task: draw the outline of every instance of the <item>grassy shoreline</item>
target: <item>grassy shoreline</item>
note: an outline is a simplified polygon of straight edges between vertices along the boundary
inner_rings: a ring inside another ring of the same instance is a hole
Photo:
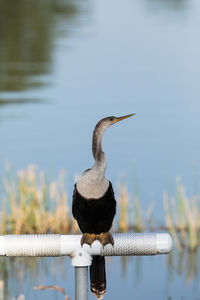
[[[66,175],[64,171],[60,171],[56,180],[49,181],[44,171],[39,170],[38,166],[30,165],[26,168],[15,173],[7,172],[3,178],[4,192],[1,196],[2,198],[2,208],[0,212],[0,234],[17,234],[40,233],[58,233],[62,234],[73,233],[78,233],[79,229],[71,214],[71,210],[66,189],[65,179]],[[171,197],[167,192],[163,192],[163,207],[165,218],[165,222],[159,228],[155,226],[155,220],[153,216],[154,208],[155,208],[152,202],[145,211],[142,208],[138,194],[133,199],[129,194],[127,188],[124,184],[119,185],[117,198],[118,204],[119,218],[115,219],[113,230],[122,232],[133,231],[139,232],[165,229],[169,231],[178,250],[188,249],[192,251],[196,250],[200,244],[200,210],[199,197],[196,195],[188,198],[186,194],[185,189],[178,177],[176,183],[176,196]]]

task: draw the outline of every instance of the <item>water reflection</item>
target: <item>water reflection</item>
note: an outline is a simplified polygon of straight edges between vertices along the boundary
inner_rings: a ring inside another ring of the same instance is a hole
[[[29,99],[25,98],[19,98],[15,99],[0,99],[0,107],[6,105],[13,105],[17,104],[16,105],[28,103],[30,104],[34,103],[45,102],[45,100],[37,99],[38,98],[34,99],[28,98]]]
[[[47,280],[48,282],[52,282],[52,278],[55,277],[60,276],[66,279],[67,273],[66,265],[64,262],[65,258],[60,257],[56,258],[29,258],[31,257],[23,258],[19,258],[10,257],[6,258],[0,258],[0,265],[1,269],[0,274],[0,280],[3,280],[4,284],[4,299],[10,299],[14,296],[17,297],[18,295],[23,293],[26,294],[26,290],[30,290],[34,295],[33,287],[36,285],[41,285]]]
[[[161,282],[164,282],[164,286],[166,297],[172,292],[175,287],[176,292],[180,293],[180,296],[184,295],[186,291],[192,287],[192,288],[199,291],[199,270],[200,266],[199,262],[200,250],[191,252],[187,251],[178,251],[174,248],[173,251],[168,255],[164,257],[160,256],[154,258],[140,257],[121,257],[121,274],[122,278],[129,277],[133,278],[133,286],[135,291],[139,288],[146,277],[151,280],[148,276],[148,268],[152,269],[152,276],[160,276]],[[181,282],[182,286],[182,290],[178,290],[179,283],[177,282]]]
[[[43,86],[46,83],[38,76],[43,76],[50,73],[52,68],[52,56],[55,43],[55,39],[60,33],[60,25],[64,21],[65,31],[70,31],[70,23],[79,13],[77,1],[61,1],[41,0],[37,1],[33,0],[28,1],[24,0],[9,1],[0,0],[0,85],[0,91],[20,91],[31,88]]]
[[[117,282],[122,280],[122,285],[126,287],[128,293],[133,290],[136,295],[136,299],[147,299],[143,292],[143,288],[147,283],[147,294],[150,286],[155,284],[155,280],[159,275],[162,292],[166,297],[162,299],[174,294],[174,291],[182,296],[188,293],[192,294],[193,289],[199,292],[199,258],[200,252],[178,252],[174,249],[168,256],[146,257],[121,257],[120,260],[116,259],[107,259],[107,268],[110,285],[113,284],[114,277],[118,274]],[[11,297],[24,293],[27,299],[35,299],[37,293],[40,300],[43,292],[32,289],[37,285],[58,285],[66,289],[68,295],[73,296],[74,286],[74,278],[73,269],[68,259],[69,264],[66,264],[66,257],[54,258],[6,258],[2,257],[0,260],[0,280],[4,280],[4,289],[5,299],[11,299]],[[49,291],[48,299],[57,299],[53,291]],[[154,299],[160,299],[156,293]],[[110,288],[110,293],[108,296],[112,297]],[[181,285],[181,289],[178,289],[179,285]],[[127,300],[127,294],[124,296]],[[118,261],[121,262],[118,266]],[[150,283],[149,287],[147,281]]]
[[[162,0],[145,0],[146,3],[149,9],[150,10],[154,13],[156,13],[161,10],[164,11],[167,9],[167,10],[176,11],[181,11],[187,8],[188,0],[166,0],[168,1]]]
[[[185,278],[185,283],[188,284],[194,280],[194,281],[199,282],[198,277],[199,261],[200,251],[191,251],[193,252],[187,251],[180,251],[180,252],[173,250],[167,257],[167,262],[169,269],[169,280],[172,281],[175,275],[184,276]]]

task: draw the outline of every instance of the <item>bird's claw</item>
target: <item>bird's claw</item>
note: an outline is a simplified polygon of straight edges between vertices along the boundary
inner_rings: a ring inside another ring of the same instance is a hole
[[[96,236],[95,234],[85,233],[84,233],[81,239],[81,247],[83,247],[83,244],[88,244],[90,247],[95,240],[96,240]]]
[[[104,233],[96,234],[84,233],[81,239],[81,246],[82,248],[84,244],[88,244],[91,248],[92,243],[96,240],[98,240],[103,246],[103,247],[107,245],[108,244],[114,245],[114,240],[110,232],[102,232]]]
[[[97,239],[98,239],[100,243],[104,246],[108,245],[106,244],[111,244],[113,247],[114,243],[114,240],[110,232],[102,232],[104,233],[100,233]]]

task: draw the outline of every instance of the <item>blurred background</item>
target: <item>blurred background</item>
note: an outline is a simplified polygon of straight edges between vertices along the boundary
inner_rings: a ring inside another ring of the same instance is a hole
[[[138,195],[141,205],[145,210],[152,202],[154,206],[154,220],[160,227],[165,225],[165,215],[163,207],[163,191],[175,196],[177,175],[184,186],[184,190],[188,197],[197,196],[195,204],[199,208],[199,184],[200,152],[199,127],[200,103],[199,99],[200,89],[199,79],[200,75],[200,2],[196,0],[103,0],[99,1],[57,0],[27,0],[6,1],[0,0],[0,174],[3,179],[7,168],[17,171],[33,164],[44,170],[51,179],[63,168],[67,175],[66,184],[70,207],[75,176],[93,164],[91,149],[92,132],[96,123],[102,118],[110,115],[119,116],[131,113],[137,113],[134,117],[115,125],[106,132],[104,138],[104,150],[107,156],[107,176],[112,182],[116,190],[119,182],[125,183],[130,195]],[[173,256],[165,257],[119,259],[114,258],[108,262],[108,291],[106,299],[148,299],[150,294],[152,299],[200,299],[198,249],[192,254],[174,250]],[[34,285],[41,284],[62,286],[70,297],[74,298],[73,269],[67,259],[39,259],[36,266],[35,260],[17,260],[13,261],[4,258],[1,262],[3,266],[0,273],[4,286],[5,300],[23,293],[26,299],[64,299],[63,295],[57,291],[33,291]],[[1,198],[4,193],[3,180],[1,180]]]

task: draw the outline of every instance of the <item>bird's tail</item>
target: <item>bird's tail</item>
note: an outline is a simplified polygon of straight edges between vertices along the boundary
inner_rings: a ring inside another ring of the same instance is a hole
[[[95,297],[99,299],[103,299],[105,295],[106,289],[106,281],[105,262],[105,258],[101,256],[93,256],[92,264],[90,267],[90,287],[92,292]]]

